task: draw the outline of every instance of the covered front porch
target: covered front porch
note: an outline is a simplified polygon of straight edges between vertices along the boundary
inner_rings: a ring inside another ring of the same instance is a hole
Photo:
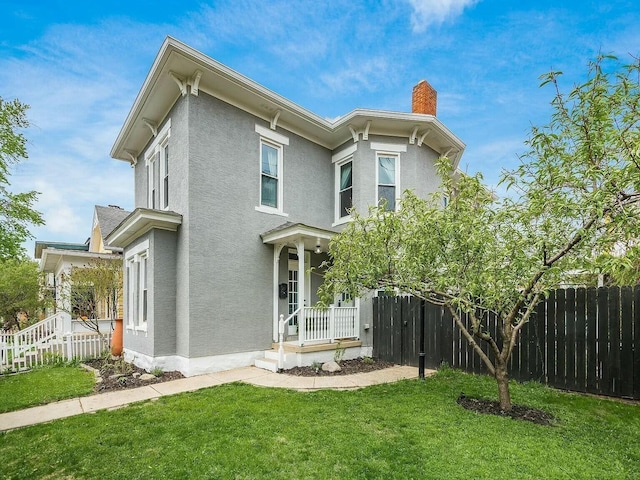
[[[337,299],[327,308],[316,307],[318,300],[317,291],[324,280],[322,263],[328,259],[327,251],[329,241],[337,232],[297,223],[288,222],[263,234],[263,243],[273,245],[273,310],[272,314],[273,330],[273,342],[303,347],[349,340],[358,341],[360,334],[359,299],[351,299],[344,295]]]

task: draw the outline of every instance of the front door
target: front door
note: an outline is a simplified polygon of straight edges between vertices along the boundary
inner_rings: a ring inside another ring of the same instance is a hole
[[[297,252],[293,249],[289,251],[288,270],[288,314],[290,315],[296,311],[299,306],[299,290],[298,286],[299,264]],[[308,252],[305,252],[305,265],[306,269],[305,274],[305,302],[304,306],[308,306],[310,295],[310,286],[309,263],[310,257]],[[298,316],[293,316],[288,323],[288,336],[295,336],[298,332]]]

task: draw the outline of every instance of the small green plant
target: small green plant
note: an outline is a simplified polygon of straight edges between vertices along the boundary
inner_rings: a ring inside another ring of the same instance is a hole
[[[311,365],[311,367],[317,374],[319,371],[322,367],[322,363],[317,361],[314,361]]]
[[[129,375],[133,372],[133,368],[132,365],[124,360],[124,357],[120,357],[116,360],[115,360],[113,364],[115,372],[118,373],[125,375]]]
[[[153,368],[150,373],[156,377],[160,377],[162,376],[164,372],[162,368],[157,366]]]
[[[338,341],[336,347],[336,349],[334,355],[334,361],[339,364],[340,364],[343,359],[346,349],[346,348],[342,346],[342,342]]]
[[[364,357],[362,360],[363,363],[368,365],[376,363],[375,362],[375,360],[373,358],[369,357]]]

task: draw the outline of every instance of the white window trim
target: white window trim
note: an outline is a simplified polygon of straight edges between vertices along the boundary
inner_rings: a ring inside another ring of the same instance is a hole
[[[342,157],[342,160],[334,164],[334,218],[335,220],[332,226],[346,223],[352,220],[351,214],[340,216],[341,211],[340,196],[340,173],[341,167],[347,163],[351,162],[352,166],[352,184],[351,188],[352,194],[352,208],[353,206],[353,194],[354,190],[353,177],[354,179],[353,170],[354,163],[353,160],[353,156]]]
[[[263,213],[288,217],[289,215],[285,213],[283,208],[284,198],[284,146],[289,144],[289,138],[262,126],[255,124],[255,131],[260,135],[259,146],[259,163],[258,167],[259,179],[259,204],[255,208],[256,211]],[[262,204],[262,144],[266,144],[278,150],[278,177],[277,208],[275,208]]]
[[[375,161],[375,205],[378,206],[380,200],[378,196],[379,184],[379,157],[391,157],[395,158],[395,192],[396,196],[395,201],[395,207],[394,211],[398,211],[399,206],[400,182],[400,152],[398,152],[391,150],[382,151],[376,150]]]
[[[171,131],[171,119],[168,119],[164,126],[158,133],[146,153],[145,157],[145,161],[147,176],[147,207],[152,209],[153,201],[152,194],[154,181],[157,180],[158,192],[157,196],[158,200],[155,210],[168,210],[168,205],[165,207],[166,200],[164,190],[164,178],[167,172],[165,167],[164,148],[168,143]],[[153,169],[153,162],[160,161],[158,168],[158,180],[152,175]]]
[[[129,275],[130,268],[136,268],[135,265],[138,264],[138,269],[142,264],[141,259],[147,259],[147,264],[146,281],[148,279],[149,239],[138,245],[128,252],[125,260],[125,264],[127,271],[127,320],[125,328],[128,330],[147,332],[148,322],[148,318],[142,322],[143,314],[142,292],[140,280],[141,275],[138,275],[135,286],[136,290],[132,290],[131,279]],[[137,312],[134,312],[134,297],[137,293],[139,299]],[[147,281],[147,306],[149,303],[149,290]],[[150,310],[147,307],[147,316]]]

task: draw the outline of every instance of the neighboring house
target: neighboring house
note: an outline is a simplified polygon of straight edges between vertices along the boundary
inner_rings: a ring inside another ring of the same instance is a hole
[[[74,308],[70,305],[71,287],[67,279],[73,267],[82,267],[88,265],[91,260],[99,258],[122,262],[122,249],[108,244],[105,240],[106,236],[125,218],[131,213],[117,206],[95,206],[91,234],[85,243],[75,243],[35,241],[35,259],[40,260],[40,268],[46,275],[47,286],[53,294],[56,301],[54,306],[48,314],[59,313],[63,320],[64,332],[79,332],[88,330],[77,317],[83,312],[74,312]],[[98,318],[105,320],[100,323],[100,329],[111,328],[111,321],[104,305],[97,305]]]
[[[258,363],[273,369],[275,361],[259,360],[266,356],[277,359],[272,348],[278,340],[280,314],[286,319],[286,366],[333,358],[335,346],[348,347],[346,357],[372,354],[371,302],[337,297],[334,310],[320,311],[313,309],[323,277],[319,267],[327,258],[328,241],[348,223],[352,206],[362,213],[385,198],[393,210],[402,191],[408,188],[425,197],[441,185],[433,162],[443,154],[457,165],[466,145],[436,118],[436,93],[424,80],[413,88],[413,113],[357,109],[333,121],[321,118],[175,39],[166,38],[112,148],[111,157],[132,163],[135,181],[135,210],[107,236],[107,244],[123,249],[125,272],[124,350],[126,358],[145,368],[162,367],[191,375]]]

